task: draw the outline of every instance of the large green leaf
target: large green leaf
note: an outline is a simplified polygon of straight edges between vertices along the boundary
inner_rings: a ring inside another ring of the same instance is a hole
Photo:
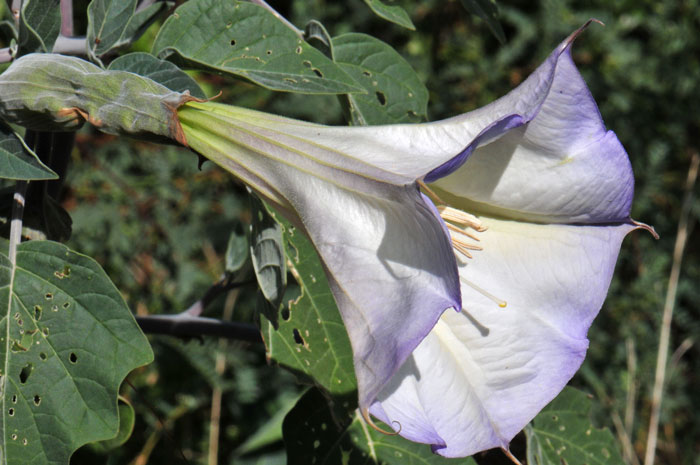
[[[20,180],[41,180],[54,179],[58,178],[57,174],[41,162],[35,153],[29,150],[11,128],[0,121],[0,178]]]
[[[310,46],[266,9],[252,3],[231,1],[223,2],[216,0],[191,0],[178,8],[175,13],[166,20],[153,45],[154,54],[183,66],[188,66],[235,75],[274,90],[318,94],[329,94],[361,92],[362,88],[345,72],[319,51]]]
[[[498,9],[495,0],[461,0],[463,5],[470,13],[478,16],[487,23],[489,28],[497,39],[502,43],[506,42],[505,34],[499,21],[498,16]]]
[[[110,70],[116,70],[127,71],[147,77],[157,82],[174,91],[183,92],[187,90],[195,97],[205,99],[206,96],[194,79],[172,63],[157,58],[147,53],[139,52],[134,52],[122,56],[111,62],[108,68]]]
[[[151,361],[153,357],[150,347],[124,302],[119,292],[96,262],[57,243],[46,241],[31,241],[18,246],[15,271],[5,253],[0,253],[0,300],[2,304],[2,318],[0,322],[0,353],[2,357],[0,449],[0,464],[33,463],[67,464],[72,452],[85,443],[114,437],[118,431],[117,396],[119,386],[130,371]],[[7,241],[0,241],[1,250],[7,250]]]
[[[407,13],[402,7],[393,5],[388,5],[379,0],[364,0],[366,4],[370,7],[375,14],[384,19],[414,31],[416,29]]]
[[[59,5],[59,0],[24,0],[22,5],[19,28],[18,54],[22,55],[35,52],[51,52],[54,44],[59,34],[60,30],[61,21]]]
[[[375,464],[398,465],[439,465],[443,464],[476,465],[473,459],[447,459],[433,453],[428,445],[411,442],[397,435],[387,435],[376,431],[366,424],[355,407],[356,400],[355,396],[327,397],[318,389],[312,388],[301,398],[284,420],[283,431],[288,457],[288,465],[304,465],[308,464],[327,465],[345,464],[350,465],[370,465]]]
[[[328,284],[323,268],[316,252],[307,238],[279,215],[273,214],[283,227],[283,240],[289,267],[301,290],[301,294],[282,310],[277,328],[265,318],[261,319],[261,328],[268,356],[281,364],[305,373],[330,392],[341,393],[353,392],[356,388],[350,343],[347,334]]]
[[[535,465],[620,465],[624,463],[614,437],[608,429],[597,429],[592,425],[590,417],[591,401],[584,392],[568,387],[536,416],[531,424],[526,427],[528,465]]]
[[[334,59],[345,71],[356,79],[367,92],[363,94],[349,94],[344,97],[352,125],[367,125],[421,122],[427,115],[428,91],[411,66],[389,45],[368,35],[357,33],[349,33],[333,38],[333,47]]]
[[[137,39],[143,31],[156,17],[162,10],[168,7],[167,2],[158,2],[136,12],[138,0],[93,0],[88,7],[87,49],[90,56],[93,60],[113,49],[127,44]]]

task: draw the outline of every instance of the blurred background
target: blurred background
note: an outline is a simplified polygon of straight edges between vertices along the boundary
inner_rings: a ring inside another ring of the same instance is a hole
[[[415,68],[430,92],[429,116],[432,121],[480,107],[516,87],[565,37],[591,17],[606,23],[605,27],[594,24],[575,41],[574,58],[598,104],[607,127],[614,130],[628,152],[637,179],[633,218],[656,227],[660,240],[643,231],[632,233],[624,242],[609,296],[589,335],[591,342],[586,362],[571,384],[595,396],[595,424],[609,427],[620,440],[629,464],[643,463],[648,433],[654,375],[663,309],[691,158],[700,148],[700,1],[602,0],[499,0],[500,20],[506,35],[505,45],[498,42],[484,22],[468,13],[459,0],[397,0],[409,13],[417,29],[414,33],[378,19],[362,1],[289,0],[268,2],[298,27],[313,19],[321,20],[332,36],[351,31],[368,33],[394,46]],[[174,313],[189,307],[223,274],[226,245],[231,230],[249,224],[249,208],[242,189],[231,177],[208,162],[198,171],[197,158],[186,150],[118,139],[87,129],[79,133],[61,202],[73,218],[73,232],[68,246],[98,259],[136,314]],[[266,364],[263,345],[209,339],[185,341],[167,337],[151,336],[157,362],[132,374],[122,393],[136,408],[136,429],[126,444],[105,456],[90,445],[75,453],[72,464],[133,464],[208,463],[215,456],[220,464],[286,463],[279,425],[302,389],[289,372]],[[669,362],[661,408],[656,464],[700,464],[700,344],[700,239],[696,228],[700,205],[693,201],[685,230],[688,238],[681,269],[671,329]],[[222,91],[221,101],[327,124],[346,124],[336,98],[275,93],[244,83],[198,74],[202,86],[210,96]],[[204,314],[251,322],[255,319],[255,287],[245,286],[215,301]],[[154,25],[133,49],[148,51],[159,25]],[[481,465],[499,463],[491,454],[475,457]],[[75,13],[84,12],[85,2],[75,1]]]

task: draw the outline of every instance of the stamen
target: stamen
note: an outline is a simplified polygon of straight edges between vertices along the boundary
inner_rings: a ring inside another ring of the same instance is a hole
[[[448,229],[466,236],[476,241],[480,241],[480,240],[477,236],[472,233],[468,231],[451,224],[452,223],[445,223]]]
[[[421,180],[418,180],[418,184],[425,192],[428,197],[437,205],[444,205],[445,203],[440,197]]]
[[[451,238],[453,245],[456,244],[460,245],[465,248],[467,249],[474,250],[483,250],[483,247],[469,243],[462,239],[458,237],[451,236]]]
[[[507,306],[507,302],[503,300],[498,298],[465,278],[460,275],[460,281],[469,286],[489,299],[496,303],[499,307],[504,308]]]
[[[487,228],[483,226],[482,222],[475,216],[457,209],[442,205],[437,207],[438,210],[441,216],[445,221],[454,223],[469,227],[479,232],[484,232]]]
[[[452,243],[454,249],[455,249],[464,255],[468,258],[473,258],[473,257],[470,252],[466,249],[465,249],[458,244],[454,242]]]

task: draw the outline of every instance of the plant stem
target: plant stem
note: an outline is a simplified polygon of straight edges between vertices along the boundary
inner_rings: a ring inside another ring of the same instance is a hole
[[[73,37],[73,0],[60,0],[61,24],[61,35],[68,37]]]
[[[627,392],[625,412],[624,423],[624,429],[629,439],[634,435],[633,431],[635,412],[635,408],[637,397],[637,383],[636,379],[637,361],[635,343],[633,338],[629,337],[626,340],[627,364]],[[630,443],[630,447],[624,446],[625,457],[628,463],[632,463],[632,456],[635,460],[638,460]]]
[[[223,393],[221,387],[215,385],[212,390],[212,397],[210,418],[208,464],[215,464],[219,463],[218,457],[220,434],[220,426],[222,399]],[[226,359],[225,355],[228,345],[228,341],[222,337],[219,341],[219,346],[216,355],[215,370],[218,375],[222,376],[226,367]],[[239,288],[228,293],[226,300],[222,317],[224,321],[230,321],[233,316],[233,310],[239,294]]]
[[[258,329],[255,325],[243,323],[226,321],[205,317],[195,317],[184,314],[177,315],[162,315],[136,316],[136,321],[145,333],[171,335],[181,337],[190,337],[213,336],[258,343],[262,343],[262,338]]]
[[[691,162],[685,187],[685,194],[679,219],[677,236],[674,248],[672,265],[663,312],[654,384],[652,398],[651,410],[644,465],[653,465],[655,459],[660,413],[667,363],[670,335],[670,331],[684,249],[687,239],[688,222],[693,198],[693,188],[697,178],[700,156],[694,152]]]
[[[205,308],[220,295],[233,289],[251,283],[249,282],[232,282],[226,277],[225,277],[214,284],[207,290],[202,298],[191,305],[187,310],[184,311],[179,315],[184,316],[197,317],[201,315]]]

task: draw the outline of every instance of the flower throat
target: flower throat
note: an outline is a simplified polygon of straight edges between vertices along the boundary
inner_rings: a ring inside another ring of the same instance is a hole
[[[453,249],[456,251],[455,255],[460,263],[465,263],[465,259],[473,259],[472,253],[483,250],[483,246],[477,245],[480,241],[478,234],[485,232],[488,228],[484,226],[479,218],[471,214],[449,206],[433,191],[426,185],[422,182],[418,182],[420,186],[436,205],[436,207],[448,230]],[[460,275],[460,281],[494,302],[503,309],[507,306],[507,302],[497,297]]]

